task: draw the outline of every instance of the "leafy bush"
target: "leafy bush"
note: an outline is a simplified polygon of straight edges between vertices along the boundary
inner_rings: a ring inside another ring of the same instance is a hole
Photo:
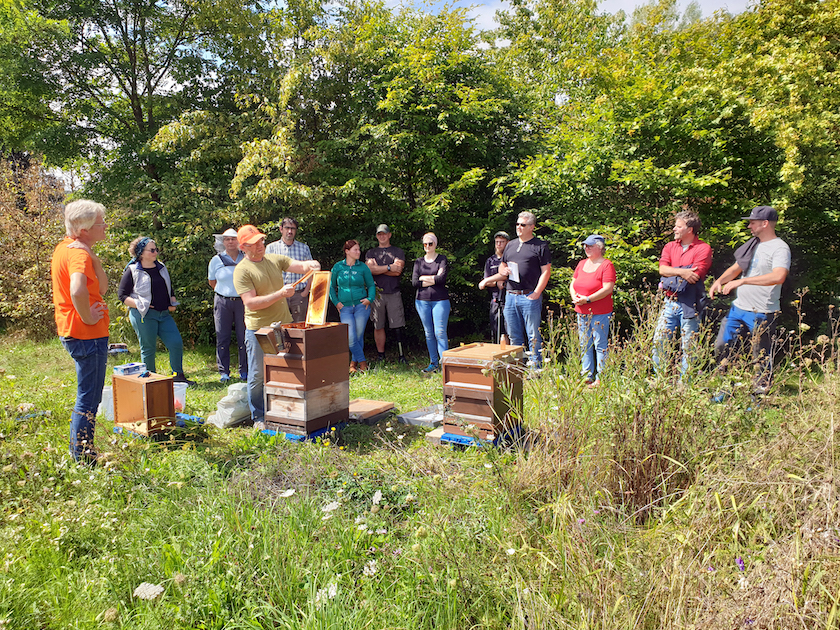
[[[12,158],[0,160],[0,268],[4,269],[0,277],[0,323],[4,321],[10,329],[21,331],[32,337],[43,338],[55,333],[54,312],[51,297],[50,262],[54,248],[64,235],[64,228],[61,207],[64,193],[61,181],[46,172],[40,162],[26,154],[15,154]]]

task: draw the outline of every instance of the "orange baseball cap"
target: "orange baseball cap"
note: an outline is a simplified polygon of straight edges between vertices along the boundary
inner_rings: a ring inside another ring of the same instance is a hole
[[[238,230],[237,235],[239,245],[249,244],[253,244],[261,239],[265,239],[267,237],[254,226],[249,224],[243,226]]]

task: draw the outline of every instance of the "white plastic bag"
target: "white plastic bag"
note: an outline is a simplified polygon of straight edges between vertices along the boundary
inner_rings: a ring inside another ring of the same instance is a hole
[[[247,383],[236,383],[228,387],[228,395],[219,400],[216,413],[211,415],[206,421],[221,428],[226,428],[237,424],[250,417],[250,409],[248,404],[247,389]]]

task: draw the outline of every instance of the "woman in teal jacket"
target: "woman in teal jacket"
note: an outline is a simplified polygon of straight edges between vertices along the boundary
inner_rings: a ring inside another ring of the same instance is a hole
[[[331,271],[330,299],[338,309],[341,322],[348,324],[348,335],[351,358],[349,373],[368,370],[363,348],[364,333],[370,314],[371,304],[375,297],[375,285],[371,271],[365,263],[360,261],[361,253],[359,242],[351,239],[344,244],[345,259],[335,264]]]

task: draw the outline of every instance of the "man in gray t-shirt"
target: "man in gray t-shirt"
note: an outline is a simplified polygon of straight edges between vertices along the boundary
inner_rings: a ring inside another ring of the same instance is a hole
[[[773,343],[777,316],[780,309],[781,286],[789,274],[791,259],[790,247],[774,233],[779,216],[776,210],[768,206],[757,206],[746,219],[753,237],[735,252],[736,262],[713,283],[708,294],[712,299],[717,292],[726,295],[737,288],[736,297],[721,327],[715,343],[715,350],[718,364],[728,357],[735,341],[750,333],[753,356],[757,366],[754,393],[765,394],[771,383],[773,359]],[[722,391],[713,400],[720,403],[727,395]]]

